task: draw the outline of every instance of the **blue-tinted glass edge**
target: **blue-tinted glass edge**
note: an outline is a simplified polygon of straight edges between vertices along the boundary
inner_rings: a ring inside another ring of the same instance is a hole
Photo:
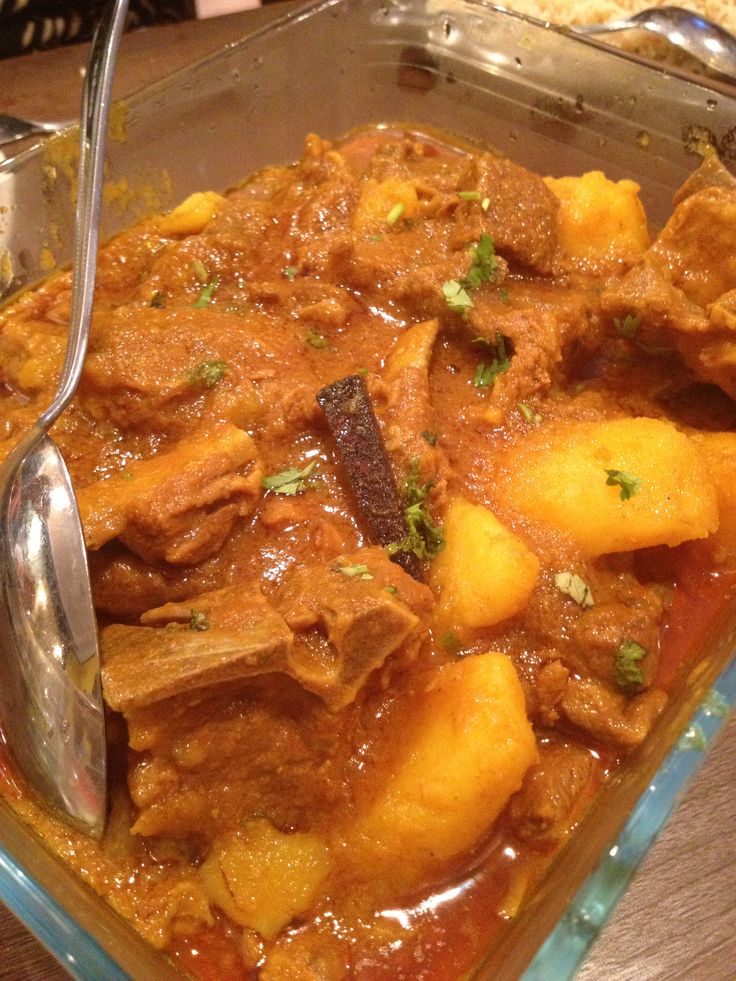
[[[103,978],[107,981],[129,981],[129,976],[120,969],[94,938],[75,921],[4,849],[0,846],[0,898],[11,911],[43,944],[72,976],[80,981],[88,981],[92,978]]]

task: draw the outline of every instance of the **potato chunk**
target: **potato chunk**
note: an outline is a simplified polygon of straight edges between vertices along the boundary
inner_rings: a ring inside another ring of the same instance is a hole
[[[559,200],[558,225],[559,240],[564,259],[574,267],[599,266],[631,261],[647,249],[650,243],[645,212],[638,196],[639,185],[631,180],[611,181],[600,171],[592,171],[577,177],[545,178],[546,184]]]
[[[413,182],[394,178],[388,178],[380,183],[370,178],[363,186],[360,197],[353,216],[353,226],[357,230],[374,228],[380,226],[385,226],[390,215],[394,220],[415,217],[418,207],[418,199],[415,187]]]
[[[522,611],[535,584],[539,570],[539,560],[523,541],[499,521],[489,509],[472,503],[461,497],[453,497],[449,503],[445,519],[445,548],[432,563],[432,584],[440,593],[440,619],[454,628],[491,626]]]
[[[696,444],[667,421],[645,418],[628,418],[601,422],[577,422],[560,425],[544,433],[538,432],[507,453],[503,462],[507,473],[498,483],[499,496],[508,507],[573,538],[586,555],[593,556],[659,545],[673,546],[687,540],[706,537],[718,527],[717,493]],[[623,487],[607,483],[609,470],[619,471],[635,479],[632,496],[622,500]]]
[[[243,831],[223,836],[216,840],[208,857],[201,867],[200,874],[211,901],[237,923],[256,930],[267,939],[275,937],[294,917],[308,908],[314,900],[318,887],[329,871],[330,863],[328,847],[317,835],[310,833],[283,834],[266,819],[255,819],[248,822]]]
[[[216,214],[220,211],[224,201],[222,195],[212,191],[193,193],[169,213],[160,217],[158,222],[160,231],[165,235],[175,237],[182,237],[199,234]]]
[[[736,433],[728,432],[701,432],[691,436],[702,453],[709,473],[717,492],[720,520],[717,531],[713,534],[708,544],[716,561],[732,567],[736,566]]]
[[[362,844],[370,850],[376,863],[395,863],[395,875],[407,889],[431,868],[473,847],[498,817],[511,795],[520,788],[526,769],[537,760],[535,737],[526,715],[523,691],[511,660],[504,654],[491,652],[439,667],[416,705],[416,713],[396,741],[397,753],[387,781],[357,828]]]

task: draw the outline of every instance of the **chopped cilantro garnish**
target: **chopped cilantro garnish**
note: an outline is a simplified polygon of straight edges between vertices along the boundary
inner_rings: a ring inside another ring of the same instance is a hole
[[[510,296],[508,290],[504,288],[500,288],[498,292],[498,296],[502,303],[506,304],[510,304]]]
[[[492,387],[499,375],[509,370],[510,362],[506,354],[504,336],[498,332],[496,336],[496,354],[490,363],[478,362],[473,382],[475,387]],[[488,345],[486,338],[476,339],[476,342],[481,341]]]
[[[465,318],[467,317],[467,311],[474,305],[471,297],[461,282],[454,280],[449,280],[442,284],[442,291],[448,306],[451,311],[459,313]]]
[[[193,386],[204,388],[212,388],[221,380],[227,372],[228,366],[226,362],[218,360],[203,362],[188,373],[188,381]]]
[[[392,585],[389,585],[384,587],[385,591],[386,591],[393,595],[398,595],[398,588]]]
[[[449,280],[443,284],[442,291],[448,306],[454,312],[459,312],[465,319],[469,310],[474,305],[471,295],[471,291],[477,288],[483,283],[492,281],[498,268],[498,261],[495,255],[492,237],[486,233],[482,233],[477,245],[471,248],[471,264],[467,274],[461,281]]]
[[[309,329],[305,335],[306,342],[315,349],[323,349],[329,347],[329,341],[321,334],[310,329]]]
[[[206,308],[211,301],[213,294],[219,285],[220,282],[219,277],[215,276],[211,282],[202,287],[199,297],[192,303],[192,307],[197,308]]]
[[[614,318],[614,325],[617,332],[620,336],[631,339],[636,335],[641,323],[641,318],[633,314],[628,314],[623,319],[619,318]]]
[[[282,270],[282,274],[291,282],[293,282],[297,274],[297,268],[293,265],[289,265]]]
[[[209,629],[211,625],[209,620],[204,612],[195,609],[191,609],[190,614],[189,629],[197,631],[205,631]]]
[[[647,654],[646,649],[636,641],[630,640],[625,640],[620,645],[614,657],[614,672],[617,683],[625,692],[639,687],[644,684],[644,677],[639,663]]]
[[[382,241],[384,236],[380,234],[375,233],[368,235],[368,241],[376,243]]]
[[[393,555],[403,552],[413,552],[419,559],[433,559],[445,546],[443,530],[440,526],[435,525],[427,510],[427,500],[432,486],[432,482],[418,484],[418,460],[414,460],[412,464],[404,489],[404,514],[407,527],[407,535],[399,542],[388,545],[389,554]]]
[[[562,572],[555,575],[555,585],[562,593],[570,597],[579,605],[584,608],[588,608],[593,606],[594,602],[590,588],[586,582],[576,574],[568,572]]]
[[[405,209],[405,205],[402,203],[396,203],[391,209],[386,216],[385,220],[388,225],[394,225],[404,213]]]
[[[344,575],[351,578],[356,578],[362,580],[371,580],[375,577],[371,574],[367,565],[363,564],[357,564],[353,565],[343,565],[345,566],[336,565],[335,569]]]
[[[495,255],[493,240],[489,234],[481,233],[478,244],[471,252],[472,258],[471,265],[463,283],[466,288],[475,289],[483,283],[492,281],[498,268],[498,261]]]
[[[308,479],[317,465],[317,461],[313,461],[301,470],[291,468],[262,478],[262,487],[275,493],[293,496],[304,491],[307,486]]]
[[[518,408],[521,414],[526,421],[536,426],[540,421],[541,423],[542,416],[534,410],[529,407],[525,402],[518,403]]]
[[[431,446],[435,446],[437,442],[437,434],[426,430],[421,433],[422,438]]]
[[[475,191],[469,190],[467,191],[458,191],[457,195],[460,199],[465,200],[471,201],[480,200],[480,191]]]
[[[639,492],[642,483],[640,479],[635,477],[628,473],[617,469],[605,469],[607,476],[606,485],[613,486],[619,485],[620,489],[620,499],[624,501],[629,499]]]

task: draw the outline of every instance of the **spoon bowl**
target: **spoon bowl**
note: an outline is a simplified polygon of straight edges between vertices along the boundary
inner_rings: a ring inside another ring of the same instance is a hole
[[[642,11],[625,18],[594,24],[572,26],[572,32],[587,36],[595,36],[635,29],[644,30],[662,37],[675,46],[683,50],[706,66],[733,81],[736,77],[736,38],[722,27],[690,10],[676,6],[663,6]]]
[[[70,321],[66,355],[55,400],[13,450],[0,471],[0,523],[2,530],[0,573],[0,718],[3,745],[21,774],[40,799],[73,824],[98,837],[102,833],[107,812],[106,744],[97,632],[81,521],[68,470],[48,430],[73,397],[81,375],[89,333],[93,298],[106,135],[115,58],[127,8],[127,0],[115,0],[105,8],[92,43],[83,92]]]

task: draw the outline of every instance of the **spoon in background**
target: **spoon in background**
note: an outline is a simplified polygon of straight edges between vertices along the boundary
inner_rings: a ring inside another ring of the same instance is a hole
[[[572,32],[590,37],[634,29],[642,29],[666,38],[669,42],[683,50],[708,67],[736,81],[736,38],[721,27],[690,10],[675,6],[663,6],[642,11],[625,18],[608,21],[603,23],[571,26]]]
[[[73,263],[71,312],[66,355],[55,400],[13,450],[0,470],[0,738],[17,768],[42,801],[71,823],[96,836],[103,832],[107,805],[106,744],[96,626],[83,534],[77,504],[64,460],[47,431],[71,400],[80,379],[88,339],[95,278],[105,143],[115,59],[129,0],[115,0],[105,8],[92,43],[83,90],[80,125],[80,149]]]

